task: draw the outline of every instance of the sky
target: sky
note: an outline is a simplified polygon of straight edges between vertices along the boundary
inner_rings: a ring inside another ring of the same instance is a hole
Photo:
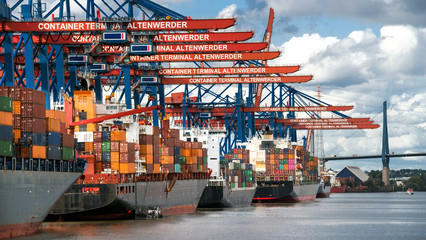
[[[321,89],[321,100],[334,105],[353,105],[355,109],[343,113],[352,117],[369,117],[382,126],[382,112],[383,102],[387,100],[388,112],[388,126],[390,153],[426,152],[426,60],[426,0],[364,0],[352,1],[330,0],[222,0],[210,1],[206,6],[206,1],[196,0],[161,0],[160,3],[183,15],[195,18],[216,18],[237,17],[237,23],[233,30],[254,30],[255,35],[252,41],[261,41],[267,24],[269,8],[273,8],[275,12],[271,50],[278,50],[282,52],[280,57],[267,63],[271,65],[301,65],[301,69],[297,74],[314,74],[314,79],[307,83],[293,85],[297,89],[315,97],[318,84]],[[382,136],[382,127],[371,130],[331,130],[323,131],[324,154],[328,156],[332,155],[343,156],[381,154]],[[329,161],[326,167],[339,170],[348,165],[357,166],[366,171],[382,169],[381,159]],[[390,158],[390,169],[417,168],[426,169],[426,157],[412,157],[410,158]]]
[[[262,40],[268,19],[269,8],[274,8],[275,16],[270,51],[281,50],[280,58],[268,61],[268,65],[301,65],[301,69],[296,75],[311,74],[315,77],[308,83],[292,85],[295,89],[316,97],[318,85],[321,89],[321,100],[334,105],[353,105],[355,109],[343,113],[352,117],[368,117],[382,126],[382,103],[387,100],[388,112],[388,126],[390,153],[426,152],[426,18],[426,1],[422,0],[245,0],[159,0],[155,2],[186,16],[190,16],[194,19],[227,18],[237,17],[237,24],[229,30],[236,31],[254,30],[255,35],[250,41],[257,42]],[[324,154],[342,156],[381,154],[382,128],[370,130],[333,130],[323,131]],[[378,170],[382,168],[381,159],[370,159],[329,162],[326,167],[339,170],[348,165],[357,166],[364,170]],[[426,169],[426,157],[412,157],[410,158],[390,158],[390,169],[417,168]],[[75,4],[71,2],[73,11]]]

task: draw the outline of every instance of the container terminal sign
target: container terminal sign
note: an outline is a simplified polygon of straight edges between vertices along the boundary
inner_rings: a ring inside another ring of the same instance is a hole
[[[170,76],[177,75],[214,75],[219,74],[217,75],[248,74],[268,74],[279,73],[283,74],[295,72],[299,70],[300,66],[276,66],[272,67],[268,66],[266,67],[243,67],[221,68],[167,68],[158,70],[158,75],[166,75]]]
[[[278,50],[274,52],[265,52],[243,53],[217,53],[195,54],[158,54],[150,56],[140,56],[134,55],[130,56],[130,62],[164,62],[175,61],[179,62],[194,61],[225,61],[248,60],[267,60],[275,58],[281,54]]]
[[[215,77],[207,78],[163,78],[161,81],[162,84],[237,84],[242,83],[240,84],[259,83],[296,83],[305,82],[311,80],[313,76],[278,76],[274,77],[227,77],[213,78]]]
[[[0,31],[17,32],[50,32],[54,31],[59,32],[75,32],[98,31],[104,31],[108,29],[106,23],[100,22],[74,21],[72,22],[3,22],[0,25]],[[159,21],[132,21],[126,25],[127,30],[136,31],[140,31],[147,30],[145,31],[158,30],[185,30],[208,29],[222,29],[234,25],[236,19],[204,19],[200,20],[181,20]]]

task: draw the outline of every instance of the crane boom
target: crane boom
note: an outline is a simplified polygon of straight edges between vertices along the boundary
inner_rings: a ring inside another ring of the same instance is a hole
[[[70,125],[71,127],[76,126],[92,123],[98,123],[107,120],[111,119],[140,113],[150,111],[157,109],[161,109],[161,106],[159,105],[155,106],[154,106],[143,108],[135,109],[127,111],[114,114],[111,114],[106,116],[98,117],[86,120],[78,121],[71,124]]]
[[[267,45],[264,51],[269,51],[271,37],[273,24],[274,16],[274,11],[271,7],[270,10],[267,28],[265,33],[264,40],[264,41]],[[262,92],[263,88],[263,84],[258,84],[257,89],[256,97],[254,106],[259,107],[260,105]],[[262,62],[264,66],[267,66],[267,61],[266,59],[262,61]]]

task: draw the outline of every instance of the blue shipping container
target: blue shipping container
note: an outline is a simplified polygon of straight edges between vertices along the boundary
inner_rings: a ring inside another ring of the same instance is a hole
[[[21,135],[21,143],[24,145],[33,145],[42,146],[46,146],[46,135],[45,133],[27,132],[22,132]]]
[[[49,145],[47,148],[47,158],[53,160],[61,160],[61,150],[59,146]]]
[[[13,140],[13,135],[12,126],[2,125],[0,125],[0,140],[10,141]]]
[[[48,132],[47,136],[48,140],[48,145],[60,146],[62,142],[60,141],[62,141],[61,136],[61,134],[57,132]]]
[[[110,133],[109,131],[106,131],[102,132],[102,142],[110,142]]]
[[[110,162],[111,160],[110,152],[102,152],[102,162]]]
[[[82,152],[85,151],[85,143],[83,142],[78,142],[77,145],[77,150],[78,152]]]

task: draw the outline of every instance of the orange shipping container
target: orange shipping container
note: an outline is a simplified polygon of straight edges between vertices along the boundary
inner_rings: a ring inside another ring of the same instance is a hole
[[[126,141],[126,132],[124,131],[111,131],[111,141]]]
[[[85,145],[85,150],[86,152],[91,151],[95,150],[94,149],[94,143],[92,142],[86,142],[84,143]]]
[[[117,152],[111,152],[111,162],[115,161],[113,162],[119,162],[119,154],[121,153]]]
[[[46,147],[44,146],[39,146],[33,145],[32,148],[33,153],[32,151],[33,158],[47,159],[46,158]]]
[[[13,129],[12,132],[13,130],[14,141],[15,139],[15,144],[19,143],[18,142],[18,140],[21,136],[21,130],[19,129]]]
[[[149,164],[153,164],[153,155],[146,155],[144,156],[147,163]]]
[[[14,101],[12,102],[13,110],[13,114],[15,114],[20,115],[21,113],[21,102],[19,101]]]
[[[183,156],[187,157],[191,156],[191,149],[183,149]]]
[[[47,118],[46,120],[47,126],[48,131],[51,132],[60,132],[60,120],[56,119]]]
[[[154,167],[153,172],[154,173],[161,173],[160,168],[160,164],[153,164]]]
[[[135,163],[121,163],[119,164],[120,168],[119,169],[120,173],[134,173],[135,171]]]
[[[284,165],[284,170],[289,170],[289,165],[287,164]]]
[[[0,125],[4,125],[11,126],[13,125],[13,121],[12,116],[13,116],[12,112],[6,112],[0,111]]]
[[[121,172],[120,165],[120,163],[119,162],[115,162],[111,161],[111,169],[113,170],[117,170]]]

